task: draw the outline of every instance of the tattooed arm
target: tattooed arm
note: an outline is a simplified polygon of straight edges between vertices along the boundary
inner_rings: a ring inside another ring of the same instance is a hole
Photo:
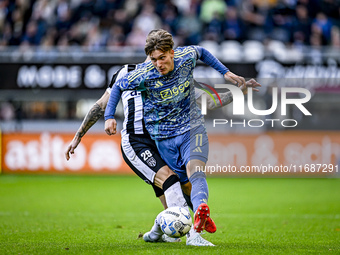
[[[227,92],[218,94],[222,102],[222,105],[220,105],[219,100],[215,94],[213,96],[217,103],[216,105],[214,101],[211,97],[207,97],[207,109],[209,110],[213,110],[218,109],[232,102],[233,101],[233,97],[231,92],[229,91]]]
[[[233,97],[231,92],[229,91],[227,92],[218,94],[222,102],[222,105],[220,105],[217,95],[213,94],[214,100],[209,96],[208,98],[207,96],[207,109],[210,110],[215,110],[220,108],[229,104],[233,101]],[[257,92],[259,91],[258,87],[261,87],[261,85],[253,79],[250,79],[250,80],[246,82],[246,86],[243,86],[243,85],[239,88],[242,90],[243,94],[247,94],[247,88],[250,87],[255,91]],[[201,98],[199,98],[197,102],[199,103],[197,104],[201,104]],[[218,103],[216,104],[215,105],[215,100]]]
[[[97,101],[89,111],[85,117],[82,123],[68,147],[65,153],[65,156],[68,161],[70,157],[70,154],[74,154],[74,150],[76,149],[78,145],[81,141],[81,139],[92,126],[103,116],[110,94],[106,91],[103,96]]]

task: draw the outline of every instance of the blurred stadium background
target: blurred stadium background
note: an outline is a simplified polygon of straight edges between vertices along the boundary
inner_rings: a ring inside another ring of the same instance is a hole
[[[120,151],[120,137],[107,137],[103,132],[104,124],[103,119],[94,126],[83,139],[74,156],[68,163],[65,159],[63,153],[88,110],[103,93],[114,72],[123,64],[143,62],[145,58],[143,47],[147,33],[154,28],[164,28],[174,35],[176,46],[198,44],[208,49],[235,73],[248,78],[255,78],[263,85],[261,92],[255,95],[257,109],[270,109],[272,87],[300,87],[308,89],[312,94],[312,99],[304,105],[313,115],[305,117],[297,107],[289,106],[287,116],[281,116],[280,110],[265,118],[294,119],[299,123],[295,128],[288,128],[281,125],[254,127],[237,125],[233,127],[226,125],[213,130],[211,123],[214,118],[233,119],[239,121],[257,118],[249,113],[242,119],[232,116],[232,106],[206,115],[210,140],[210,162],[222,165],[258,165],[262,164],[283,165],[327,164],[338,165],[340,161],[340,106],[339,102],[340,82],[340,1],[336,0],[128,0],[18,0],[14,1],[0,0],[0,126],[2,133],[0,166],[3,173],[133,173],[123,162]],[[211,84],[219,83],[218,74],[211,69],[199,63],[194,74],[196,78],[208,80]],[[340,176],[335,170],[322,173],[308,172],[309,176]],[[122,121],[122,108],[118,112],[118,119]]]

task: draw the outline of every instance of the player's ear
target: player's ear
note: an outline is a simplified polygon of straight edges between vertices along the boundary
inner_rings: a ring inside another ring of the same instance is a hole
[[[171,57],[174,57],[174,50],[172,49],[171,48],[170,53]]]

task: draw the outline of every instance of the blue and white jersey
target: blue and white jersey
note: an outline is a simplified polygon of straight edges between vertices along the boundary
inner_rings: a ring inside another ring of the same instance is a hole
[[[193,72],[198,56],[198,52],[195,47],[188,47],[176,48],[174,56],[174,70],[166,75],[161,75],[153,65],[149,62],[139,65],[136,70],[131,72],[121,80],[116,83],[123,90],[136,89],[145,92],[144,109],[144,117],[146,128],[153,139],[159,139],[177,136],[184,133],[194,127],[203,124],[204,120],[198,107],[195,100],[193,78]]]
[[[139,64],[134,71],[128,73],[123,78],[116,82],[113,88],[116,92],[111,94],[105,113],[105,119],[114,118],[115,109],[120,97],[121,91],[136,89],[143,92],[144,96],[144,117],[146,128],[153,139],[162,139],[177,136],[182,134],[197,126],[205,124],[199,108],[196,103],[194,91],[193,72],[197,59],[201,59],[205,63],[217,70],[223,75],[229,70],[205,49],[198,46],[188,46],[186,47],[180,47],[175,50],[174,57],[174,69],[166,75],[161,75],[151,62]]]

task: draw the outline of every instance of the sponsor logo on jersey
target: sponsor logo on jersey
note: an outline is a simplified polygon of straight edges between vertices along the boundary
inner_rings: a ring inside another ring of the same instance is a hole
[[[186,88],[190,86],[190,84],[189,80],[178,86],[173,86],[170,90],[170,88],[160,91],[161,98],[164,99],[172,98],[172,97],[176,96],[181,93],[184,93]]]

